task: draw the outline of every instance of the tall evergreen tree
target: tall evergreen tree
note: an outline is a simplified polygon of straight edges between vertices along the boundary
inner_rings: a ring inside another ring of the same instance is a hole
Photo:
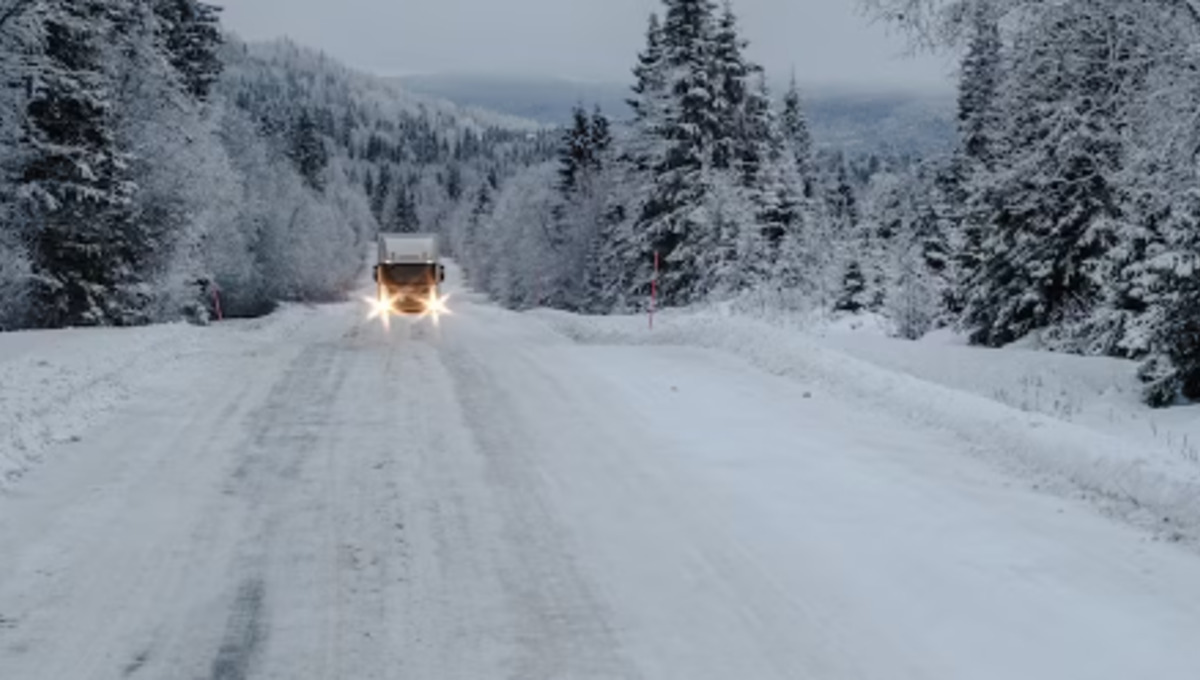
[[[990,170],[994,161],[996,137],[1000,134],[999,93],[1001,78],[1002,39],[1000,33],[998,8],[991,2],[977,2],[972,5],[968,44],[961,65],[958,89],[958,122],[960,153],[970,167],[980,166]]]
[[[833,223],[833,228],[844,237],[856,228],[860,220],[860,214],[857,195],[852,185],[846,160],[843,154],[837,153],[830,159],[832,175],[828,177],[825,183],[825,201],[828,207],[828,214]]]
[[[414,197],[407,186],[400,186],[395,193],[395,200],[392,212],[392,217],[388,225],[389,231],[400,233],[416,233],[421,231],[420,219],[418,215],[416,202]]]
[[[30,92],[25,115],[25,138],[30,149],[19,179],[24,197],[32,246],[35,323],[44,326],[111,324],[129,321],[121,292],[135,285],[134,265],[122,233],[129,222],[128,208],[133,188],[127,180],[127,158],[116,148],[111,84],[105,69],[105,46],[118,9],[98,0],[57,0],[40,6],[41,50],[31,57]]]
[[[639,290],[648,291],[652,264],[657,252],[662,264],[660,292],[666,304],[685,304],[700,298],[706,284],[701,268],[705,248],[715,240],[714,227],[703,210],[710,194],[708,169],[718,117],[715,104],[719,96],[712,75],[714,6],[711,0],[666,0],[667,9],[662,30],[663,60],[665,64],[667,98],[660,118],[655,122],[654,137],[662,141],[662,152],[654,161],[649,195],[642,205],[637,228],[645,233],[634,284]]]
[[[796,169],[804,184],[804,194],[806,198],[813,198],[815,190],[813,166],[813,142],[806,114],[794,73],[793,73],[784,100],[784,107],[780,117],[783,136],[786,144],[793,156]]]
[[[613,141],[610,121],[598,105],[594,109],[591,119],[590,140],[592,151],[592,162],[595,169],[601,169],[603,158],[611,148]]]
[[[665,88],[664,57],[662,41],[662,27],[657,13],[650,13],[646,35],[646,47],[639,53],[637,63],[633,70],[635,82],[632,87],[633,95],[627,102],[633,111],[636,120],[642,120],[654,114],[652,104]]]
[[[974,274],[975,285],[968,300],[967,321],[974,328],[973,341],[999,346],[1055,324],[1072,323],[1087,315],[1103,294],[1096,266],[1113,242],[1113,231],[1120,216],[1120,189],[1116,182],[1122,163],[1119,69],[1123,26],[1079,0],[1046,10],[1039,24],[1025,36],[1018,50],[1011,79],[1022,87],[1010,89],[1006,102],[1006,146],[995,173],[983,179],[987,216],[983,266]]]
[[[223,39],[219,21],[220,8],[197,0],[154,0],[154,9],[160,19],[160,29],[163,35],[170,62],[180,75],[185,90],[193,97],[202,101],[207,100],[213,86],[221,74],[223,67],[219,54]]]
[[[329,154],[322,136],[311,113],[306,109],[302,109],[292,128],[289,153],[299,172],[310,187],[317,191],[324,191],[324,179],[322,175],[329,162]]]
[[[748,85],[752,73],[759,71],[757,67],[748,63],[743,55],[748,43],[739,33],[736,17],[730,0],[724,0],[722,12],[714,34],[711,60],[712,68],[712,77],[716,99],[713,105],[715,115],[712,148],[712,166],[718,170],[731,169],[737,164],[739,155],[746,153],[753,143],[745,138],[755,136],[754,131],[747,130],[747,101],[751,94]]]
[[[573,110],[572,126],[564,131],[559,153],[559,190],[563,195],[568,194],[576,188],[578,175],[585,168],[594,164],[594,141],[591,121],[581,105],[577,105]]]

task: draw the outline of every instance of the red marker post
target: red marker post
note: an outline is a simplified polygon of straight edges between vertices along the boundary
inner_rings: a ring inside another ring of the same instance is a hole
[[[649,313],[649,328],[653,332],[654,324],[654,317],[656,310],[658,281],[660,265],[659,253],[655,250],[654,257],[654,275],[652,279],[650,308]]]
[[[218,321],[223,321],[223,315],[219,293],[219,288],[214,284],[212,287],[212,293],[214,305],[214,308]]]

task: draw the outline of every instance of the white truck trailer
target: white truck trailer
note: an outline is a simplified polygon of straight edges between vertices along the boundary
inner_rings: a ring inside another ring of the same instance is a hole
[[[378,290],[378,299],[381,305],[387,305],[391,314],[413,314],[422,315],[432,312],[441,302],[440,284],[445,280],[444,266],[440,262],[437,236],[430,234],[381,233],[378,238],[378,259],[374,275]]]

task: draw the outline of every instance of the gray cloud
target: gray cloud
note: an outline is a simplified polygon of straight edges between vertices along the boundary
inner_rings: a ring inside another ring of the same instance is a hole
[[[289,36],[301,43],[322,49],[354,66],[383,74],[452,71],[517,73],[603,80],[625,80],[641,44],[648,12],[662,7],[657,0],[286,0],[286,5],[278,0],[226,0],[225,23],[249,40]],[[946,87],[948,68],[943,58],[906,58],[903,39],[857,14],[854,0],[735,0],[735,8],[752,43],[750,55],[779,77],[793,68],[805,84],[861,86]]]

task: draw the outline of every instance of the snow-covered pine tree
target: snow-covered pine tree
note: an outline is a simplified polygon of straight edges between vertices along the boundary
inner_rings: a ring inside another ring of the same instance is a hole
[[[582,170],[594,164],[593,143],[594,145],[592,122],[582,105],[575,105],[572,114],[572,125],[563,132],[559,153],[559,176],[558,191],[565,196],[576,190],[578,176]]]
[[[992,168],[995,138],[1001,131],[998,101],[1001,77],[1003,43],[999,23],[999,11],[993,2],[977,2],[972,5],[967,47],[961,62],[958,87],[958,106],[957,115],[960,153],[970,167],[981,166],[985,169]]]
[[[828,213],[836,231],[844,235],[850,233],[860,220],[860,213],[857,194],[852,184],[845,154],[838,152],[829,157],[828,170],[824,182],[824,200],[827,205]]]
[[[796,170],[803,182],[804,198],[812,199],[815,195],[815,188],[813,164],[813,140],[797,82],[793,72],[784,100],[784,106],[780,117],[783,139],[793,158]]]
[[[383,163],[380,168],[378,178],[374,185],[374,191],[368,196],[372,213],[380,223],[385,222],[384,217],[390,190],[394,183],[391,163]]]
[[[771,95],[762,70],[755,68],[752,86],[746,88],[740,108],[733,170],[735,169],[740,185],[752,191],[761,189],[761,177],[766,166],[783,153],[783,141],[780,135],[772,106]]]
[[[826,221],[827,246],[834,253],[829,266],[832,271],[840,272],[834,307],[836,311],[858,312],[867,309],[876,310],[880,295],[875,247],[868,225],[864,225],[858,195],[852,180],[849,164],[842,151],[829,155],[826,171],[821,179],[823,187],[823,214]]]
[[[758,287],[771,283],[795,297],[811,272],[814,262],[806,251],[811,244],[805,243],[806,202],[803,196],[803,182],[795,162],[795,157],[771,105],[771,95],[764,76],[760,73],[755,87],[751,89],[746,101],[744,152],[741,158],[741,180],[755,209],[751,221],[754,226],[756,248],[741,253],[741,266],[746,269],[751,286]]]
[[[718,84],[712,79],[714,44],[714,4],[709,0],[666,0],[667,9],[662,29],[662,43],[667,95],[661,116],[653,127],[653,137],[663,148],[651,168],[651,183],[647,198],[642,202],[637,229],[645,233],[634,276],[635,294],[648,293],[655,252],[661,257],[660,294],[665,305],[687,304],[702,298],[711,284],[712,271],[704,271],[705,249],[717,240],[716,227],[707,208],[713,177],[709,171],[715,132],[718,128]]]
[[[388,231],[399,233],[417,233],[422,231],[415,198],[407,185],[401,185],[396,189],[391,221],[387,224]]]
[[[859,249],[870,286],[875,296],[869,305],[873,308],[878,304],[893,323],[899,336],[912,339],[918,338],[946,319],[945,300],[948,250],[946,226],[932,201],[936,193],[931,185],[935,180],[935,166],[918,165],[913,167],[873,176],[867,196],[864,224],[867,230],[864,246]]]
[[[1149,355],[1138,374],[1145,383],[1144,398],[1152,407],[1172,406],[1180,397],[1200,401],[1200,225],[1200,191],[1194,186],[1179,193],[1169,214],[1156,226],[1162,235],[1161,241],[1148,245],[1144,261],[1132,267],[1124,279],[1130,284],[1121,290],[1142,314],[1125,330],[1122,349]]]
[[[592,163],[595,169],[599,170],[604,164],[603,158],[612,147],[613,139],[610,120],[603,112],[598,104],[596,105],[591,116],[591,127],[590,144],[592,151]]]
[[[1011,343],[1033,331],[1059,324],[1074,324],[1085,318],[1102,296],[1104,283],[1096,277],[1097,267],[1106,250],[1113,245],[1113,231],[1121,212],[1118,179],[1123,157],[1121,130],[1125,123],[1117,65],[1124,40],[1121,26],[1083,0],[1075,0],[1044,9],[1036,24],[1022,34],[1015,50],[1004,103],[1006,148],[997,155],[995,172],[973,181],[984,196],[986,236],[981,267],[974,272],[965,316],[975,342],[995,346]]]
[[[195,99],[205,102],[224,68],[218,52],[223,40],[219,19],[220,7],[196,0],[153,0],[154,10],[159,18],[159,28],[169,55],[170,63],[180,75],[185,89]]]
[[[869,308],[871,296],[869,292],[866,278],[857,259],[851,259],[845,266],[844,274],[842,280],[841,289],[834,303],[834,311],[857,313]]]
[[[24,113],[27,106],[26,69],[27,63],[24,57],[40,42],[34,0],[18,0],[7,5],[0,17],[0,126],[0,330],[18,328],[28,323],[30,265],[27,239],[29,230],[20,209],[20,201],[16,190],[24,161],[25,145],[21,143]]]
[[[743,54],[749,43],[740,35],[731,0],[724,0],[720,17],[713,36],[711,61],[712,69],[711,78],[715,86],[716,99],[713,103],[715,118],[714,123],[711,160],[713,169],[725,170],[737,167],[739,156],[748,153],[752,143],[746,138],[754,134],[746,129],[752,113],[746,111],[750,94],[748,85],[751,74],[761,70],[747,61]]]
[[[128,317],[119,300],[118,288],[132,282],[135,275],[123,237],[133,188],[127,180],[127,158],[116,146],[113,124],[113,98],[105,46],[109,45],[111,27],[121,8],[99,0],[53,0],[37,6],[41,48],[29,56],[29,96],[24,123],[28,151],[17,183],[31,234],[33,323],[48,327],[121,323]]]
[[[495,205],[493,190],[489,182],[482,182],[476,191],[468,219],[461,237],[463,241],[453,249],[466,260],[469,270],[474,271],[485,270],[484,265],[487,251],[483,235]]]
[[[654,115],[652,103],[665,87],[664,58],[662,43],[662,26],[657,13],[650,13],[646,35],[646,46],[638,55],[633,71],[635,81],[632,88],[633,96],[626,101],[634,113],[635,120],[642,120]]]
[[[663,125],[670,93],[667,88],[667,63],[665,58],[663,28],[658,14],[650,13],[645,37],[646,43],[633,68],[634,82],[628,102],[634,116],[617,150],[617,165],[612,169],[618,190],[610,202],[608,222],[592,260],[595,266],[604,266],[604,271],[593,271],[589,274],[596,305],[606,310],[625,307],[631,300],[641,299],[652,274],[653,247],[650,232],[641,225],[642,206],[649,200],[653,170],[664,162],[667,148]],[[646,262],[648,252],[651,260]]]
[[[311,188],[318,192],[323,190],[324,186],[323,172],[329,163],[330,155],[326,147],[324,138],[318,128],[312,113],[306,109],[301,109],[299,115],[294,121],[290,137],[289,154],[295,165],[297,170]]]
[[[999,7],[989,2],[978,2],[969,8],[969,21],[966,25],[966,48],[960,66],[958,88],[958,147],[951,173],[944,187],[959,206],[957,222],[962,235],[955,255],[956,269],[964,277],[955,283],[952,299],[960,301],[968,297],[971,278],[981,269],[988,211],[981,203],[989,180],[988,175],[995,167],[999,138],[1003,134],[999,99],[1003,65]],[[954,305],[961,311],[961,302]]]

